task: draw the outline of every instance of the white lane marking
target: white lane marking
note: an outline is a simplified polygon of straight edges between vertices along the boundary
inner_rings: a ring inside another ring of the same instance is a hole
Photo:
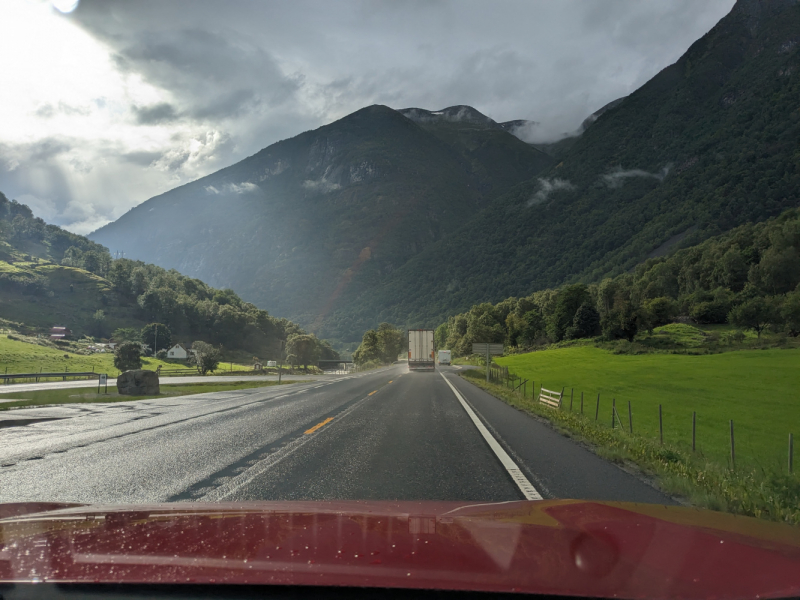
[[[543,500],[542,496],[523,474],[517,465],[500,445],[480,420],[461,394],[444,375],[444,373],[439,373],[451,389],[474,424],[491,448],[527,500]]]

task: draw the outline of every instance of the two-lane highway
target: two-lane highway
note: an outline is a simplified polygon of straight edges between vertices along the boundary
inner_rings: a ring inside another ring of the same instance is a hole
[[[25,414],[24,425],[13,426],[0,415],[0,502],[37,501],[109,502],[226,501],[300,499],[407,499],[497,501],[544,497],[562,497],[673,503],[668,497],[538,422],[494,398],[459,377],[455,368],[445,367],[433,372],[409,372],[404,364],[375,371],[296,384],[126,403],[74,405],[13,411],[15,418]]]

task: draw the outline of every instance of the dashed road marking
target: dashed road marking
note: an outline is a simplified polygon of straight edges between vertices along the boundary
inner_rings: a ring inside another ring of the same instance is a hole
[[[500,445],[477,416],[461,394],[441,372],[440,374],[451,389],[479,431],[491,448],[527,500],[540,500],[544,498],[541,495],[525,476],[521,471],[517,465]]]
[[[315,432],[322,427],[333,420],[333,417],[330,417],[319,423],[313,427],[309,429],[304,432],[306,434],[310,434]]]
[[[370,396],[376,393],[378,391],[376,390],[371,392],[367,395]]]

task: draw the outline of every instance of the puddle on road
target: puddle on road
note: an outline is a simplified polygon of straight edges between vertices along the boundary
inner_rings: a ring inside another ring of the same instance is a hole
[[[58,420],[62,420],[64,417],[51,417],[47,418],[44,417],[40,418],[0,419],[0,428],[4,428],[22,426],[44,422]]]

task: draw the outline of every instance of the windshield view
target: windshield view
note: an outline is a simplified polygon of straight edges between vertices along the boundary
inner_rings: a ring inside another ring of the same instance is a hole
[[[800,433],[800,3],[796,0],[620,1],[614,0],[432,1],[5,0],[0,7],[2,68],[0,142],[0,599],[88,595],[260,597],[270,591],[294,597],[504,593],[606,598],[739,598],[800,596],[800,489],[794,437]]]

